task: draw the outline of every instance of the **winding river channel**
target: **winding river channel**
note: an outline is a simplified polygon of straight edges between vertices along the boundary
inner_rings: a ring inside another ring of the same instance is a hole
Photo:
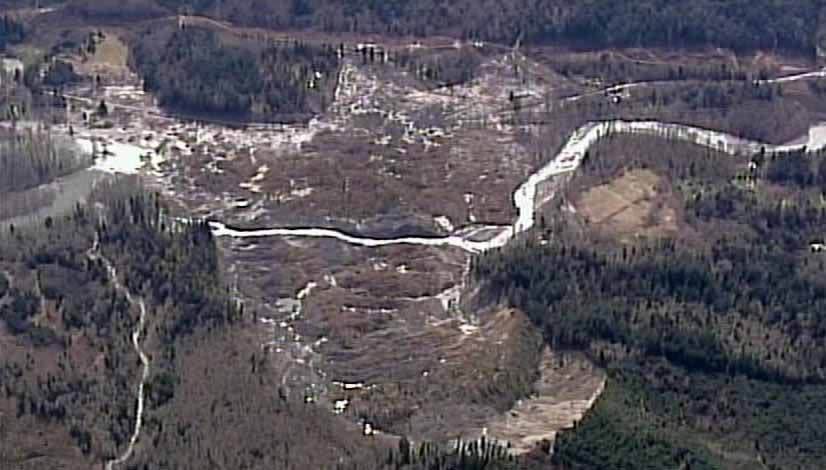
[[[763,150],[770,153],[800,150],[816,151],[826,147],[826,125],[820,124],[811,127],[807,137],[791,144],[775,145],[744,139],[722,132],[685,125],[653,121],[636,121],[614,120],[587,123],[576,130],[554,158],[531,175],[513,192],[512,199],[518,215],[512,225],[501,226],[490,239],[480,241],[456,234],[440,237],[373,238],[356,236],[328,228],[289,228],[235,229],[217,221],[210,222],[214,236],[219,237],[248,238],[281,236],[331,238],[350,244],[367,247],[378,247],[397,244],[456,247],[472,253],[480,253],[504,246],[516,236],[532,228],[535,223],[535,213],[538,207],[552,198],[553,194],[537,199],[538,187],[556,176],[573,172],[580,166],[588,149],[600,139],[610,134],[632,134],[657,136],[673,140],[685,141],[731,154],[752,154]]]

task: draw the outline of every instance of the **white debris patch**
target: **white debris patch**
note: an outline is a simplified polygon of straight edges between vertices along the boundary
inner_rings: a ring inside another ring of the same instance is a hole
[[[261,193],[261,185],[257,184],[265,178],[269,171],[269,167],[266,165],[261,165],[257,170],[256,174],[247,181],[239,184],[240,188],[249,190],[250,192],[257,193]]]
[[[480,330],[478,326],[463,323],[459,325],[459,330],[465,335],[470,335]]]
[[[363,434],[366,436],[371,436],[375,434],[375,430],[370,422],[365,422],[363,428]]]
[[[324,281],[331,287],[338,287],[337,280],[335,276],[331,274],[325,274],[324,277]]]
[[[459,303],[462,291],[462,285],[456,285],[440,293],[435,296],[441,303],[445,311],[450,311],[455,308],[457,308]]]
[[[442,106],[455,105],[461,102],[462,98],[455,94],[451,95],[444,93],[440,93],[429,91],[414,90],[406,95],[404,99],[420,106],[437,104]]]
[[[258,168],[256,174],[249,180],[253,183],[256,183],[262,181],[266,176],[269,171],[269,167],[267,165],[263,165]]]
[[[335,414],[343,414],[349,404],[349,400],[345,399],[339,399],[334,402],[334,408],[333,410]]]
[[[120,85],[122,86],[109,85],[104,88],[103,93],[106,98],[141,98],[145,96],[145,92],[141,87],[134,85]]]
[[[434,222],[441,228],[448,233],[452,233],[455,229],[454,225],[451,223],[450,219],[446,216],[438,216],[434,218]]]
[[[78,138],[77,142],[83,150],[100,156],[96,162],[92,169],[109,173],[130,174],[137,174],[147,161],[151,158],[152,150],[121,142],[98,142],[85,138]]]
[[[810,151],[818,151],[826,147],[826,122],[821,122],[810,127],[807,134],[785,144],[780,147],[796,147],[805,146]]]
[[[392,136],[388,135],[386,135],[376,139],[374,142],[375,145],[384,146],[388,146],[392,141]]]
[[[358,382],[352,383],[337,381],[333,381],[332,384],[340,387],[345,390],[357,390],[366,388],[364,382]]]
[[[220,175],[224,173],[224,170],[218,167],[219,160],[213,160],[209,162],[208,162],[206,166],[204,167],[204,171],[207,171],[213,174]]]
[[[317,283],[313,282],[309,282],[306,286],[299,291],[296,297],[299,301],[300,301],[307,297],[316,286],[317,288]]]
[[[299,188],[293,189],[289,192],[291,197],[299,198],[303,198],[308,196],[312,194],[314,190],[310,187],[307,187],[303,188]]]
[[[240,189],[245,189],[251,192],[256,193],[261,193],[262,190],[260,185],[253,183],[247,182],[243,182],[239,184]]]

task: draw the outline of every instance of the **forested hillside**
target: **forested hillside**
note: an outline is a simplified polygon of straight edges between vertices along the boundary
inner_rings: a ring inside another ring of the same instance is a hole
[[[4,51],[7,45],[17,43],[23,40],[24,36],[24,32],[23,25],[5,16],[0,21],[0,51]]]
[[[31,455],[39,455],[38,464],[53,467],[86,468],[110,455],[129,438],[135,413],[133,387],[137,370],[128,336],[136,323],[135,313],[128,301],[113,288],[104,266],[89,256],[94,236],[94,216],[78,206],[70,216],[56,220],[48,218],[37,226],[5,230],[0,235],[0,270],[5,278],[6,292],[0,295],[0,340],[3,344],[3,353],[0,357],[0,384],[3,390],[0,405],[0,468],[30,468]]]
[[[188,28],[171,32],[146,31],[135,40],[132,50],[133,65],[144,78],[146,90],[157,93],[161,105],[176,112],[195,115],[207,115],[266,121],[298,119],[322,110],[327,104],[326,94],[335,85],[338,59],[333,47],[319,47],[296,42],[288,45],[225,45],[216,32],[197,28]]]
[[[474,273],[487,284],[489,295],[524,309],[543,330],[551,346],[583,350],[610,372],[609,390],[580,428],[558,442],[557,461],[567,468],[640,468],[640,462],[649,462],[652,468],[686,465],[690,468],[731,468],[721,448],[734,449],[767,462],[770,468],[817,468],[826,458],[823,406],[826,391],[826,257],[809,247],[826,233],[826,208],[822,205],[823,155],[791,154],[754,156],[752,168],[734,162],[714,164],[708,151],[696,147],[691,158],[659,157],[656,144],[648,144],[649,158],[627,159],[618,149],[633,148],[633,137],[622,137],[606,145],[615,152],[590,154],[583,178],[595,173],[611,178],[636,165],[670,176],[684,218],[683,235],[615,243],[601,235],[569,236],[563,228],[544,246],[531,243],[486,256],[475,263]],[[612,163],[597,164],[599,158],[612,159]],[[702,233],[701,240],[687,233]]]
[[[309,28],[326,31],[426,36],[445,35],[510,43],[521,37],[528,43],[560,43],[579,44],[591,48],[611,46],[671,46],[686,47],[719,46],[742,51],[777,48],[808,54],[813,54],[821,3],[817,0],[703,0],[692,2],[665,0],[636,0],[624,2],[605,0],[563,1],[501,0],[382,0],[270,0],[264,1],[242,0],[229,3],[219,0],[132,0],[126,3],[110,0],[75,0],[72,4],[76,11],[86,17],[127,19],[135,14],[144,17],[160,10],[176,13],[181,8],[247,25],[279,29],[292,28]],[[145,6],[141,10],[135,2]]]

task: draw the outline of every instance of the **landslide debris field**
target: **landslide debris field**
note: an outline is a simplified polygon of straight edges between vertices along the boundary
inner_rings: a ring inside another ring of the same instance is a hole
[[[82,146],[101,155],[93,168],[104,172],[141,175],[144,182],[176,205],[176,217],[209,219],[237,229],[280,228],[333,228],[348,234],[379,239],[456,235],[483,242],[503,233],[519,214],[512,195],[520,184],[555,157],[574,131],[592,120],[642,118],[709,127],[779,144],[802,135],[823,116],[820,95],[798,82],[712,81],[710,86],[724,95],[688,93],[707,64],[686,63],[697,75],[684,80],[645,81],[617,87],[617,83],[596,81],[586,71],[602,58],[568,53],[552,61],[547,50],[531,51],[460,42],[455,45],[395,44],[365,54],[351,42],[342,48],[330,98],[323,111],[300,124],[226,123],[185,120],[161,107],[123,57],[134,34],[113,29],[92,57],[66,56],[84,78],[60,91],[67,106],[54,112],[56,133],[72,134]],[[512,452],[523,453],[578,421],[604,389],[604,374],[582,357],[547,350],[538,331],[521,312],[499,305],[486,305],[468,276],[472,255],[457,247],[402,244],[378,247],[357,246],[332,239],[288,236],[246,238],[220,237],[221,260],[231,295],[256,315],[257,322],[246,334],[257,341],[276,378],[272,394],[286,393],[390,437],[404,435],[418,441],[486,436],[511,443]],[[668,183],[648,170],[634,170],[607,181],[591,181],[573,203],[586,222],[621,237],[656,236],[680,230],[680,212],[671,205]],[[479,61],[469,74],[448,85],[428,78],[426,72],[397,64],[398,52],[408,52],[428,64],[452,50],[466,51]],[[538,188],[537,205],[548,201],[541,224],[559,212],[558,188],[569,176],[551,176]],[[778,122],[760,127],[747,118],[755,112],[772,112]],[[738,118],[720,118],[716,100],[724,100]],[[579,152],[564,163],[561,172],[575,169],[584,156]],[[766,64],[756,58],[742,68],[747,76]],[[768,61],[768,74],[782,73],[782,65]],[[251,40],[216,27],[235,41]],[[108,113],[98,112],[103,101]]]
[[[236,227],[334,227],[354,234],[378,237],[449,235],[460,229],[470,238],[489,239],[516,216],[511,193],[555,151],[545,141],[562,143],[563,133],[542,134],[535,127],[513,123],[514,96],[537,99],[581,87],[519,54],[474,50],[482,59],[471,81],[440,88],[393,64],[363,62],[361,54],[347,53],[341,63],[333,99],[325,111],[304,124],[230,126],[214,123],[181,121],[168,115],[140,86],[140,78],[116,66],[119,83],[96,88],[81,84],[65,90],[73,132],[99,151],[114,153],[108,171],[140,173],[146,182],[181,207],[181,214],[223,221]],[[483,429],[515,441],[537,435],[549,437],[582,415],[583,407],[561,405],[590,399],[602,380],[590,367],[558,375],[558,386],[568,390],[560,403],[553,427],[540,431],[535,425],[522,427],[509,411],[520,400],[544,391],[533,386],[546,375],[540,337],[521,313],[477,305],[466,283],[469,255],[458,248],[397,245],[380,248],[359,247],[328,239],[276,237],[220,240],[228,281],[247,308],[258,311],[257,337],[286,389],[354,422],[370,422],[376,431],[423,440],[481,436]],[[102,99],[109,106],[108,125],[82,126],[83,113],[91,112]],[[524,443],[513,448],[525,453],[531,447]]]

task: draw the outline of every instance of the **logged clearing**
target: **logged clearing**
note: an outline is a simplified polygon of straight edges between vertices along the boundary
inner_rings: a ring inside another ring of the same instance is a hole
[[[677,213],[670,201],[669,193],[661,177],[649,170],[638,169],[626,172],[621,176],[608,183],[594,187],[577,198],[575,206],[588,223],[592,224],[602,231],[627,236],[663,236],[677,231]]]
[[[103,38],[95,37],[94,53],[89,54],[85,53],[72,62],[76,71],[82,75],[92,77],[100,76],[104,84],[123,84],[132,74],[128,66],[129,48],[118,36],[111,32],[103,32]]]
[[[129,52],[128,47],[115,35],[110,34],[105,36],[102,42],[98,43],[94,55],[89,59],[93,64],[100,65],[107,65],[113,67],[127,67],[127,63]]]

